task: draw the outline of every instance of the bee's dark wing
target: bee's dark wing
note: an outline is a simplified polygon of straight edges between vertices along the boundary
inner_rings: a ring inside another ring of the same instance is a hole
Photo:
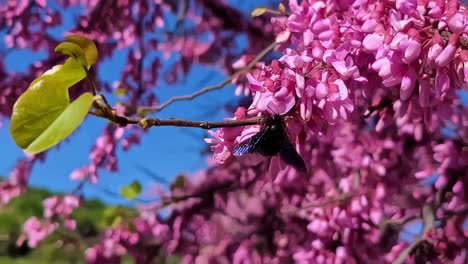
[[[303,172],[307,172],[307,168],[302,158],[296,150],[289,140],[284,140],[281,148],[279,153],[282,160],[286,163],[294,167],[295,168],[299,171]]]
[[[266,129],[263,129],[253,136],[252,136],[248,142],[241,144],[238,145],[233,149],[232,154],[235,156],[240,156],[246,154],[250,154],[255,152],[266,131]]]

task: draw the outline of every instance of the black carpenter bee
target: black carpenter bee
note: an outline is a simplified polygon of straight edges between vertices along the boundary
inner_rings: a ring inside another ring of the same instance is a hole
[[[282,160],[293,167],[302,172],[306,172],[307,170],[305,163],[292,144],[289,139],[284,121],[282,116],[276,114],[271,116],[266,119],[265,126],[263,129],[249,139],[248,142],[239,144],[233,149],[232,153],[236,156],[240,156],[246,154],[257,153],[265,157],[271,157],[279,154]]]

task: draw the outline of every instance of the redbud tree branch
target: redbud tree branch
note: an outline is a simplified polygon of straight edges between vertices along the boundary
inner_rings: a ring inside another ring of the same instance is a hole
[[[103,105],[97,101],[94,101],[93,107],[97,110],[93,112],[90,111],[89,114],[106,119],[121,126],[125,126],[131,124],[138,125],[145,129],[155,126],[166,126],[189,127],[193,127],[205,129],[208,129],[224,127],[234,127],[250,125],[264,124],[266,119],[265,117],[256,117],[240,120],[207,121],[198,121],[179,119],[164,119],[145,117],[147,118],[134,118],[123,116],[117,115],[114,110],[108,108]]]
[[[457,171],[451,170],[448,176],[449,180],[446,186],[438,190],[434,197],[434,199],[431,203],[424,205],[421,212],[424,225],[423,231],[420,236],[416,239],[405,249],[404,249],[393,263],[394,264],[401,264],[405,263],[406,258],[419,246],[425,242],[432,243],[429,239],[425,237],[426,233],[434,228],[434,224],[436,219],[435,211],[436,212],[448,198],[449,194],[454,186],[458,179]]]
[[[191,100],[207,92],[219,89],[230,83],[238,76],[246,73],[252,69],[255,65],[257,63],[261,60],[273,50],[277,43],[273,42],[267,47],[263,50],[246,66],[229,77],[225,80],[215,85],[204,88],[189,95],[177,96],[172,97],[165,102],[160,105],[156,107],[139,107],[137,113],[155,113],[160,111],[166,107],[174,102],[184,100]]]

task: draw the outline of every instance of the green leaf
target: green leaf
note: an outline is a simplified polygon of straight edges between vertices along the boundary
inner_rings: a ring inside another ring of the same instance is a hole
[[[258,6],[260,7],[256,7],[251,13],[251,16],[254,17],[262,15],[268,11],[268,9],[267,8],[263,6]]]
[[[10,132],[17,145],[25,149],[51,125],[70,104],[68,88],[87,76],[83,68],[73,59],[68,59],[64,65],[55,66],[33,81],[29,87],[18,99],[14,106],[11,119]]]
[[[109,207],[105,209],[102,216],[102,221],[104,225],[106,227],[111,225],[114,220],[118,215],[119,208],[117,207]]]
[[[139,182],[137,181],[133,181],[132,183],[128,185],[121,188],[120,191],[121,195],[125,197],[126,199],[131,200],[136,198],[141,192],[142,188]]]
[[[174,255],[169,255],[167,259],[167,262],[165,263],[170,264],[177,264],[181,262],[181,257]]]
[[[93,96],[89,93],[85,93],[72,103],[70,103],[68,88],[80,81],[86,77],[86,71],[84,67],[88,68],[97,60],[97,50],[94,44],[91,40],[81,36],[73,35],[68,37],[66,41],[58,45],[57,50],[62,52],[71,56],[64,64],[55,66],[33,81],[28,88],[18,99],[13,108],[10,126],[10,134],[17,145],[26,151],[33,154],[43,151],[55,145],[72,133],[81,123],[91,107],[93,100]]]
[[[127,91],[127,89],[125,88],[121,88],[117,89],[114,93],[114,95],[119,97],[125,95],[126,95]]]
[[[59,44],[55,49],[56,52],[60,52],[73,58],[79,61],[81,65],[85,66],[88,68],[96,62],[98,57],[98,52],[96,47],[94,43],[91,39],[78,35],[70,35],[66,37],[66,41]]]
[[[185,185],[185,181],[186,183],[185,177],[182,175],[178,175],[172,183],[171,182],[170,189],[172,191],[176,190],[174,189],[183,188]]]
[[[116,216],[113,220],[111,226],[111,227],[116,228],[117,228],[121,225],[122,221],[122,216]]]
[[[285,14],[286,13],[286,9],[283,3],[279,3],[278,8],[281,14]]]
[[[27,153],[36,153],[41,152],[57,144],[71,134],[82,122],[86,116],[92,104],[94,96],[90,93],[85,93],[68,106],[50,125],[45,131],[36,138],[25,150]]]

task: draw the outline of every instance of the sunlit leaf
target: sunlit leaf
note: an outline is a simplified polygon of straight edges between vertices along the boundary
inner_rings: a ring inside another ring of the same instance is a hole
[[[131,200],[136,198],[141,192],[142,188],[139,182],[137,181],[133,181],[132,183],[128,185],[121,188],[120,191],[121,195],[125,197],[126,199]]]
[[[32,82],[28,89],[20,96],[14,106],[11,119],[10,132],[17,145],[24,149],[28,147],[36,138],[40,136],[55,119],[67,108],[70,103],[68,88],[85,77],[86,73],[78,63],[73,59],[68,59],[64,65],[57,65]]]
[[[33,81],[28,88],[18,99],[13,108],[10,126],[10,133],[16,144],[29,153],[37,153],[45,150],[55,145],[72,133],[81,123],[91,107],[93,101],[93,97],[89,92],[82,95],[74,102],[70,103],[68,88],[75,84],[86,77],[86,71],[84,67],[88,68],[97,60],[97,50],[92,40],[76,35],[68,36],[66,41],[58,45],[56,50],[71,56],[64,64],[55,66]]]
[[[120,216],[121,212],[123,211],[123,207],[119,205],[120,206],[113,207],[109,207],[104,210],[103,215],[103,219],[102,220],[104,224],[104,226],[111,226],[114,222],[117,217]]]
[[[185,177],[182,175],[178,175],[175,179],[170,186],[170,190],[172,191],[179,188],[183,188],[185,185]]]
[[[286,9],[283,3],[279,3],[278,8],[281,14],[282,12],[282,14],[286,13]]]
[[[111,225],[113,228],[117,228],[121,225],[122,221],[122,217],[120,216],[116,216],[113,220]]]
[[[86,116],[93,102],[93,95],[90,93],[85,93],[69,105],[50,125],[50,126],[24,150],[30,153],[37,153],[45,150],[53,146],[61,141],[73,132],[82,122]]]
[[[116,90],[115,89],[114,95],[117,96],[122,96],[126,94],[127,92],[126,88],[120,88]]]
[[[56,52],[60,52],[78,60],[82,65],[88,68],[92,65],[97,61],[98,53],[96,46],[92,40],[82,36],[78,35],[70,35],[66,37],[66,41],[59,44],[55,49]]]
[[[267,8],[263,6],[258,6],[260,7],[256,7],[251,13],[251,16],[254,17],[262,15],[269,10]]]

